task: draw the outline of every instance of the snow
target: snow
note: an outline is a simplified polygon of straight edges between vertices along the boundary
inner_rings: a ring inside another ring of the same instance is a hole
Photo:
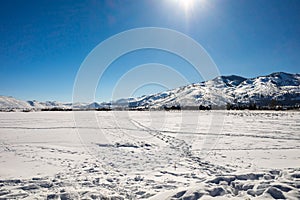
[[[10,108],[31,108],[31,106],[26,102],[19,100],[16,99],[12,97],[0,96],[0,108],[4,109],[5,108],[9,109]]]
[[[300,95],[299,91],[300,89],[300,74],[290,74],[282,72],[278,72],[269,75],[246,79],[242,77],[233,75],[229,76],[221,76],[205,82],[193,84],[156,94],[145,96],[138,98],[127,98],[127,105],[135,105],[141,107],[147,107],[158,108],[166,106],[178,105],[185,106],[197,106],[202,105],[206,106],[211,105],[223,106],[229,104],[249,104],[252,102],[266,107],[272,99],[285,104],[292,103],[289,101],[297,101]],[[122,99],[122,105],[126,105],[126,99]],[[115,101],[114,104],[118,104],[118,101]],[[292,104],[299,103],[300,102],[293,102]]]
[[[25,113],[21,112],[5,113],[0,113],[0,198],[31,199],[37,198],[44,199],[103,199],[107,198],[132,199],[212,199],[216,198],[251,199],[271,199],[276,198],[299,199],[300,195],[300,157],[299,153],[300,145],[300,113],[296,111],[180,111],[172,112],[152,111],[137,112],[133,111],[89,112],[35,112]]]
[[[54,101],[39,102],[37,101],[23,101],[15,99],[11,97],[0,96],[0,109],[8,111],[13,110],[36,110],[56,108],[65,109],[91,109],[115,107],[118,108],[126,108],[130,107],[137,108],[148,108],[159,109],[170,106],[175,106],[179,105],[182,107],[193,106],[191,107],[208,106],[225,106],[228,104],[237,105],[242,104],[249,105],[250,103],[254,103],[259,106],[268,106],[272,100],[276,101],[278,105],[294,106],[300,104],[300,74],[290,74],[282,72],[277,72],[270,75],[247,79],[242,77],[233,75],[216,77],[215,79],[200,83],[196,83],[166,91],[157,94],[147,95],[135,98],[132,97],[119,99],[108,103],[86,102],[63,103]]]

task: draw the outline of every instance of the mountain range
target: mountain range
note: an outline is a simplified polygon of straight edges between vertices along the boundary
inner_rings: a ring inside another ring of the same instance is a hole
[[[98,102],[88,103],[64,103],[53,101],[40,102],[38,101],[26,101],[18,100],[12,97],[0,96],[0,110],[25,110],[77,109],[118,109],[157,109],[177,107],[183,108],[199,108],[199,106],[212,108],[229,107],[233,108],[254,105],[262,108],[276,106],[299,107],[300,103],[300,74],[291,74],[283,72],[277,72],[269,75],[252,78],[246,78],[234,75],[228,76],[220,76],[210,80],[198,83],[191,84],[159,93],[155,94],[141,96],[136,98],[132,97],[121,99],[115,101],[99,103]]]

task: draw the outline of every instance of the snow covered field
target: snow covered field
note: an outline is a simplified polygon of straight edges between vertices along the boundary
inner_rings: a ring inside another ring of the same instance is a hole
[[[93,112],[56,112],[0,113],[0,199],[144,199],[209,199],[213,198],[260,199],[277,198],[300,199],[300,112],[251,111],[199,111],[165,112],[156,111],[150,112]]]

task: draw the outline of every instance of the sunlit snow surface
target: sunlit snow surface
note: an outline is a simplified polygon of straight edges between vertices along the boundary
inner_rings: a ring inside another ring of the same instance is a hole
[[[103,199],[107,198],[134,199],[191,199],[230,198],[243,199],[247,198],[256,199],[277,198],[300,199],[300,112],[262,111],[200,111],[166,112],[157,111],[145,112],[121,112],[93,112],[97,119],[97,127],[89,117],[91,112],[75,112],[78,119],[74,120],[74,112],[56,112],[0,113],[0,199],[44,198],[53,199]]]

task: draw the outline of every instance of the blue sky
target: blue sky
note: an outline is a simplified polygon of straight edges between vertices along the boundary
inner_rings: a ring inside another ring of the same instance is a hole
[[[202,45],[210,55],[218,67],[221,74],[227,75],[234,74],[249,77],[268,74],[278,71],[282,71],[299,74],[300,58],[300,0],[294,0],[203,0],[195,1],[193,6],[187,10],[183,8],[182,0],[123,0],[107,1],[45,0],[36,1],[9,0],[1,1],[0,12],[0,95],[13,96],[20,99],[29,100],[48,100],[71,101],[72,97],[73,84],[79,67],[89,52],[101,42],[116,34],[129,29],[143,27],[160,27],[174,29],[190,36]],[[112,64],[105,77],[100,83],[96,96],[96,101],[105,101],[109,99],[108,93],[114,86],[116,82],[124,73],[137,65],[154,62],[168,64],[187,76],[191,82],[201,81],[201,77],[196,76],[188,63],[168,53],[155,50],[146,50],[139,52],[134,52],[124,56]],[[163,88],[146,87],[144,92],[139,90],[139,94],[159,91]]]

